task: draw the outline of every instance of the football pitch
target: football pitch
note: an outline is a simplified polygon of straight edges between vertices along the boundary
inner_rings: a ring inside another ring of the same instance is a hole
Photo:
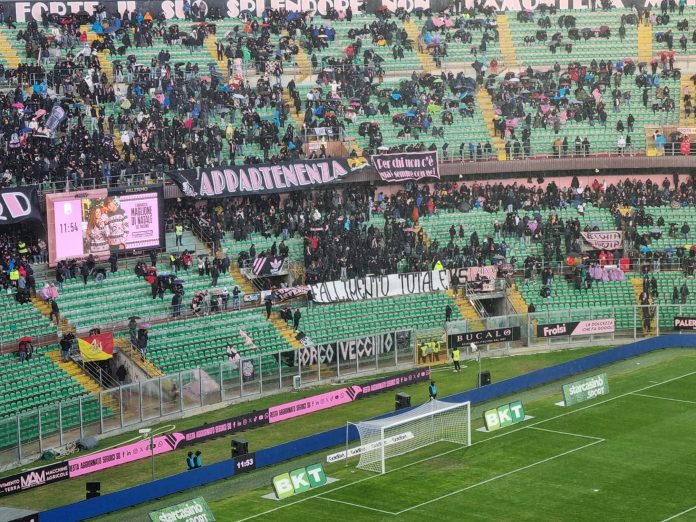
[[[512,396],[524,400],[526,413],[534,418],[491,433],[480,432],[482,407],[473,408],[473,443],[469,448],[443,442],[387,460],[387,474],[381,475],[356,469],[357,458],[341,464],[326,464],[326,453],[314,456],[313,462],[323,462],[327,476],[338,480],[322,487],[279,501],[262,497],[272,491],[270,480],[260,487],[234,492],[234,482],[229,483],[231,495],[209,502],[217,520],[359,521],[364,520],[452,520],[637,521],[696,521],[696,358],[692,350],[684,350],[684,357],[641,366],[641,358],[622,362],[622,372],[610,372],[610,394],[568,408],[555,405],[560,399],[559,385]],[[299,467],[287,462],[285,472]],[[511,402],[501,398],[496,404]]]

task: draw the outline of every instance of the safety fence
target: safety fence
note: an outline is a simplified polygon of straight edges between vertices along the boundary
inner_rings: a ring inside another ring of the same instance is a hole
[[[668,336],[640,341],[563,363],[448,397],[442,400],[456,402],[469,401],[473,404],[477,404],[567,377],[652,351],[672,347],[696,347],[696,336]],[[43,522],[87,519],[133,506],[225,478],[230,478],[236,474],[235,460],[225,460],[197,470],[189,471],[98,497],[42,512],[40,516]],[[333,429],[264,449],[251,448],[256,469],[317,452],[346,443],[346,427],[342,426]],[[357,429],[350,429],[347,436],[352,441],[358,438]],[[393,412],[384,416],[394,415]]]
[[[24,459],[41,454],[48,449],[61,448],[85,436],[99,436],[118,433],[141,425],[152,424],[164,418],[170,418],[205,407],[228,403],[307,385],[311,385],[337,378],[343,378],[414,365],[414,347],[412,331],[366,333],[362,336],[319,345],[313,345],[286,352],[246,353],[223,362],[132,383],[98,393],[84,395],[0,420],[0,468],[8,469],[17,465]]]

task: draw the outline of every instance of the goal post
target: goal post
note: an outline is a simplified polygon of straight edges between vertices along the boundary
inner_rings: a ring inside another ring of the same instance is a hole
[[[381,419],[377,419],[354,423],[346,423],[346,457],[359,456],[358,468],[382,474],[386,472],[386,463],[388,459],[440,442],[449,442],[466,446],[471,445],[471,407],[470,402],[455,403],[433,400],[406,412]],[[360,439],[360,446],[349,450],[348,445],[351,424],[357,428]]]

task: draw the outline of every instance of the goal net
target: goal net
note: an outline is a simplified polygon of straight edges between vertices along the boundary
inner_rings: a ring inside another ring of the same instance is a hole
[[[354,448],[350,453],[359,453],[358,468],[379,473],[386,473],[386,460],[438,442],[446,441],[467,446],[471,444],[471,421],[470,402],[454,403],[433,400],[407,412],[382,419],[370,420],[354,424],[358,430],[361,444],[359,448]]]

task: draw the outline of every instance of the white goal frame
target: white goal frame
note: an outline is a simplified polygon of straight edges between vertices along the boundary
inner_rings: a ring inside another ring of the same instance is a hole
[[[471,401],[456,403],[432,400],[406,412],[385,418],[358,422],[346,422],[346,467],[351,456],[360,456],[358,468],[382,474],[386,473],[386,460],[438,442],[451,442],[466,447],[471,445]],[[423,420],[421,432],[416,435],[409,431],[391,436],[395,428],[402,427],[407,430],[408,425]],[[360,446],[349,450],[350,425],[358,429]],[[459,422],[466,424],[463,429],[456,427],[445,431],[443,423],[449,417],[454,417],[455,422],[460,415]],[[414,440],[410,445],[403,444],[399,447],[401,440]],[[393,451],[386,451],[386,447],[394,447]],[[374,465],[379,462],[379,469]]]

